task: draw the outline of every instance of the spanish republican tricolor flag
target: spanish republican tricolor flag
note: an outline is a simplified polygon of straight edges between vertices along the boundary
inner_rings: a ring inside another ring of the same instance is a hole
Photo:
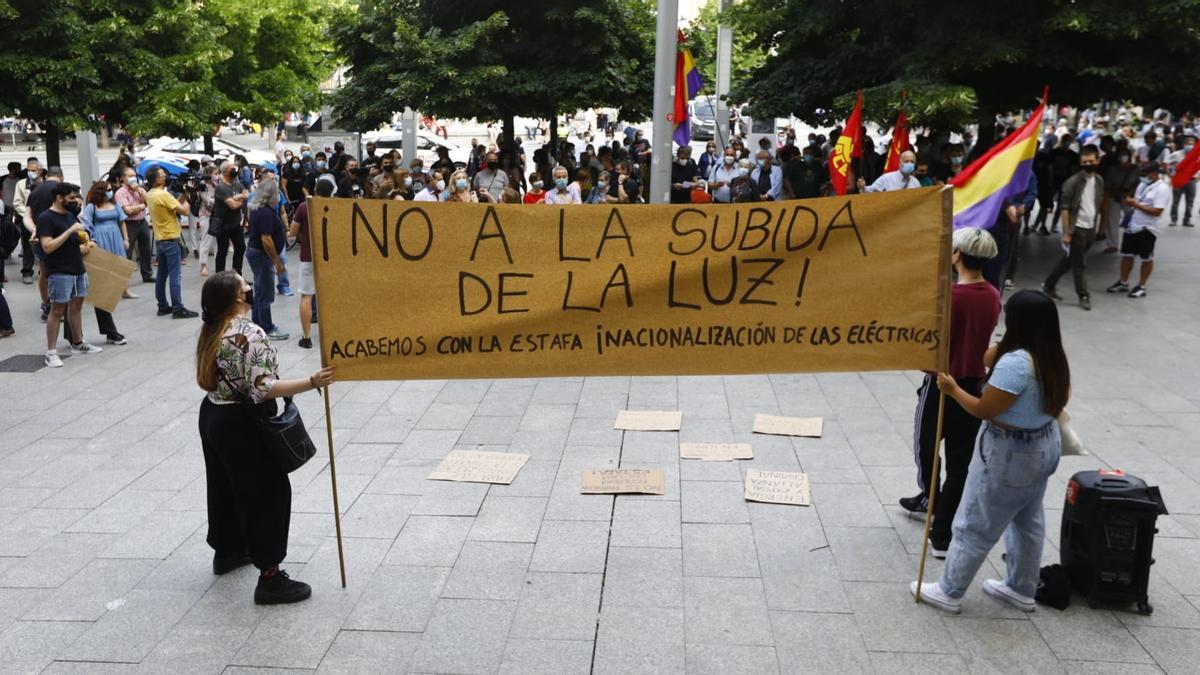
[[[1025,124],[968,166],[949,182],[955,189],[953,195],[953,228],[974,227],[985,229],[992,227],[1006,201],[1023,194],[1027,190],[1048,94],[1048,86],[1044,91],[1042,101]]]
[[[677,30],[677,37],[679,48],[677,52],[675,84],[675,98],[672,119],[674,125],[673,140],[680,146],[687,146],[691,141],[690,120],[688,104],[699,92],[703,85],[701,78],[690,50],[686,45],[686,39],[684,34],[681,30]]]

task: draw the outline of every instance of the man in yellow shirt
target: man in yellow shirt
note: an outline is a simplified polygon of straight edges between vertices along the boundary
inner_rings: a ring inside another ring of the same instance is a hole
[[[187,309],[182,303],[181,274],[183,247],[178,216],[190,214],[187,202],[181,203],[166,190],[166,171],[156,167],[147,172],[146,179],[151,188],[146,196],[150,219],[156,242],[157,271],[155,292],[158,305],[157,315],[163,316],[171,314],[173,318],[184,319],[199,316],[196,312]],[[171,304],[167,304],[166,287],[169,278],[170,284]]]

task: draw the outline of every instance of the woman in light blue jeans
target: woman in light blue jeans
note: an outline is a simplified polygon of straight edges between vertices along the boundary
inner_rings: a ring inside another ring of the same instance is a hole
[[[1005,336],[989,350],[985,360],[994,366],[981,396],[977,398],[959,387],[950,375],[938,374],[938,387],[971,414],[985,421],[979,432],[964,492],[952,526],[953,537],[941,579],[921,585],[920,600],[951,613],[959,613],[963,596],[992,547],[1003,536],[1006,551],[1007,579],[984,581],[984,592],[1027,613],[1034,610],[1045,528],[1043,498],[1048,478],[1056,470],[1060,456],[1060,432],[1055,419],[1066,405],[1070,388],[1069,366],[1062,345],[1058,314],[1052,299],[1039,292],[1026,290],[1014,294],[1005,305]],[[910,591],[917,594],[917,583],[913,581]]]

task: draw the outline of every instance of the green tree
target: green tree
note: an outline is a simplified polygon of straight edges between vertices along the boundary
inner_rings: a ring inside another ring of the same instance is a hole
[[[619,107],[627,120],[645,117],[651,110],[654,20],[649,0],[551,0],[541,3],[498,0],[452,4],[430,0],[361,0],[354,19],[333,29],[332,39],[346,51],[350,81],[334,96],[335,108],[344,125],[367,130],[390,120],[393,112],[409,107],[441,116],[504,120],[506,138],[513,138],[513,116],[554,117],[558,111],[601,105]]]
[[[691,20],[685,32],[707,92],[714,91],[716,80],[716,68],[718,27],[723,20],[732,24],[732,16],[722,17],[718,0],[707,0],[700,8],[696,17]],[[761,67],[766,60],[767,53],[759,36],[744,24],[733,32],[730,78],[732,88],[736,88],[745,82],[757,68]]]
[[[853,90],[863,88],[866,118],[889,125],[902,88],[912,96],[911,120],[917,125],[956,126],[978,119],[982,138],[989,138],[994,113],[1033,107],[1044,85],[1049,85],[1053,102],[1086,106],[1102,99],[1128,98],[1177,110],[1188,109],[1200,96],[1200,72],[1187,66],[1200,51],[1200,1],[1148,0],[1133,7],[1119,0],[1016,0],[1005,3],[959,2],[952,0],[782,0],[747,0],[733,10],[738,24],[760,35],[770,56],[736,92],[762,113],[780,115],[793,113],[812,123],[829,124],[842,120],[853,103]]]

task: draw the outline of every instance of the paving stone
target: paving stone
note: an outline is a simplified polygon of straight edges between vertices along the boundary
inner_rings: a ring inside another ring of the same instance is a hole
[[[373,494],[360,494],[342,519],[343,535],[349,537],[378,538],[394,540],[407,520],[411,511],[419,501],[420,497],[412,496]]]
[[[462,444],[500,444],[507,445],[513,438],[517,432],[521,417],[517,416],[497,417],[486,417],[477,415],[471,418],[458,442]]]
[[[684,594],[687,642],[698,644],[712,643],[769,646],[773,644],[769,617],[761,580],[708,577],[684,577]]]
[[[811,487],[813,505],[820,514],[823,525],[827,527],[889,527],[891,523],[880,505],[880,501],[870,485],[851,485],[817,484]]]
[[[956,653],[955,645],[944,640],[930,640],[929,636],[942,634],[945,630],[940,616],[934,612],[916,611],[908,582],[888,583],[861,582],[843,585],[846,595],[850,598],[856,620],[860,629],[867,649],[873,652],[900,652],[917,650],[927,653]]]
[[[50,538],[36,551],[25,557],[8,559],[12,563],[0,568],[0,587],[19,588],[57,588],[77,573],[110,545],[116,535],[84,533],[68,533],[64,532]]]
[[[512,601],[498,601],[463,599],[442,599],[438,604],[411,662],[412,670],[429,673],[473,673],[492,672],[498,669],[504,657],[507,638],[517,603]]]
[[[679,506],[678,502],[658,502],[628,498],[623,496],[617,499],[612,519],[610,546],[666,547],[678,547],[682,545]]]
[[[760,577],[760,570],[754,544],[754,536],[749,524],[710,524],[684,523],[682,527],[684,576],[731,577]]]
[[[134,589],[116,603],[110,603],[110,610],[60,654],[60,658],[79,661],[141,662],[200,597],[199,592]]]
[[[450,568],[439,567],[402,566],[383,565],[376,569],[360,600],[342,626],[343,630],[362,631],[395,631],[419,633],[424,630],[449,575]]]
[[[537,541],[548,499],[529,497],[508,497],[491,494],[484,501],[473,526],[468,536],[469,540],[480,541],[519,542],[533,543]]]
[[[564,640],[591,640],[595,635],[600,603],[602,578],[600,574],[547,573],[531,572],[527,577],[510,632],[511,637]]]
[[[1153,628],[1137,626],[1129,629],[1133,636],[1163,670],[1169,673],[1193,672],[1200,659],[1200,631],[1193,629]]]
[[[464,545],[442,593],[442,598],[462,598],[496,600],[519,600],[534,547],[533,544],[467,541]]]
[[[135,560],[95,559],[63,585],[48,595],[44,601],[28,611],[22,618],[31,621],[97,621],[104,615],[108,604],[121,599],[147,574],[158,564],[156,560]]]
[[[564,469],[560,468],[553,487],[545,515],[546,519],[599,521],[608,522],[613,518],[614,497],[610,495],[584,495],[579,493],[581,479],[579,471],[569,471],[564,476]]]
[[[910,581],[916,578],[916,572],[892,528],[866,528],[826,527],[825,532],[842,580],[847,581]]]
[[[758,675],[780,672],[774,647],[730,645],[726,644],[715,645],[707,644],[699,645],[689,643],[686,647],[686,656],[687,672],[699,675],[733,675],[741,673],[748,675]]]
[[[416,565],[450,567],[454,565],[467,535],[473,524],[473,518],[440,516],[410,516],[385,558],[385,563],[389,565]]]
[[[959,617],[943,621],[952,639],[973,669],[1006,672],[1027,672],[1050,673],[1060,672],[1064,670],[1033,623],[1026,621],[1016,621],[1001,619],[980,619],[965,617]]]
[[[542,520],[530,567],[531,572],[548,572],[601,573],[605,572],[605,561],[608,542],[609,524],[601,521],[570,521]]]
[[[426,491],[411,511],[411,515],[464,516],[476,516],[489,488],[487,484],[446,481],[438,481],[430,481]]]
[[[682,551],[678,549],[614,547],[609,549],[604,588],[604,606],[659,608],[683,608],[683,582]]]
[[[511,484],[507,485],[494,484],[489,491],[489,495],[508,497],[550,497],[552,493],[559,468],[559,461],[535,461],[531,460],[526,462]]]
[[[740,482],[714,482],[684,481],[681,486],[682,523],[749,523],[749,515],[744,497],[744,485]]]
[[[504,659],[499,671],[501,675],[582,675],[590,673],[593,650],[593,642],[589,640],[552,640],[530,639],[510,637],[505,650]]]
[[[684,609],[615,607],[606,605],[602,608],[592,672],[599,674],[651,673],[685,673]]]
[[[324,656],[316,673],[333,675],[340,673],[351,674],[371,672],[388,672],[397,673],[406,671],[421,640],[420,634],[355,630],[341,630]]]
[[[871,669],[868,656],[858,627],[852,615],[799,612],[771,611],[770,616],[772,632],[781,673],[808,673],[812,672],[849,673],[870,673]]]
[[[4,663],[4,668],[13,672],[39,672],[48,665],[90,625],[75,621],[39,621],[17,621],[0,632],[0,663]]]
[[[885,652],[870,652],[870,659],[875,672],[902,675],[928,675],[932,673],[948,675],[956,675],[970,670],[960,656],[953,654]]]

